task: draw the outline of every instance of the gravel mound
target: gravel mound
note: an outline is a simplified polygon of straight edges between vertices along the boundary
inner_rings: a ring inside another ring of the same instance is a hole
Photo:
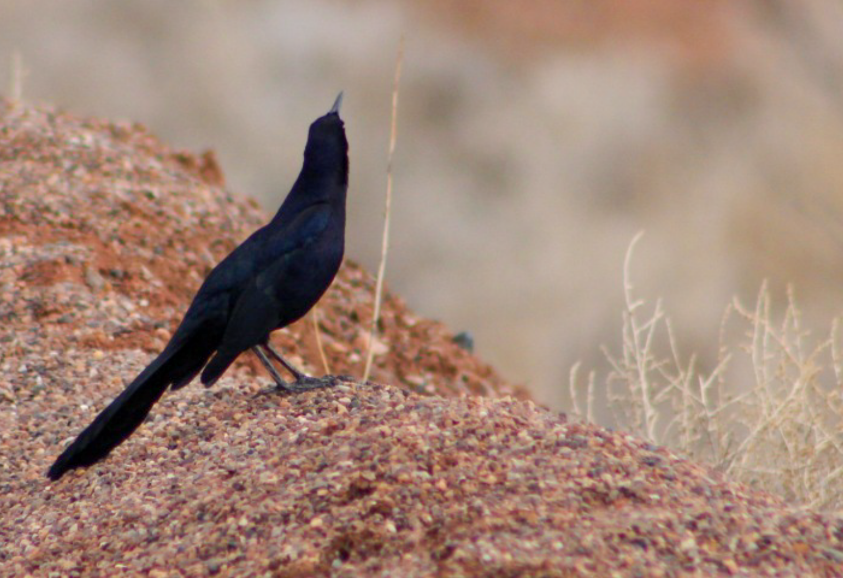
[[[790,510],[779,499],[724,480],[719,474],[625,435],[567,422],[564,416],[535,406],[521,389],[505,382],[488,366],[457,345],[446,327],[413,315],[395,295],[386,299],[373,384],[343,378],[335,388],[288,396],[265,388],[270,381],[247,356],[211,391],[195,385],[164,396],[145,425],[103,462],[50,484],[43,473],[62,448],[161,349],[207,270],[267,218],[254,203],[231,198],[211,152],[198,156],[167,148],[139,126],[78,118],[51,110],[0,101],[0,406],[0,574],[12,576],[159,576],[609,576],[737,575],[834,576],[843,574],[843,516]],[[348,262],[320,307],[319,331],[330,373],[361,375],[373,292],[370,276]],[[324,373],[311,319],[278,333],[277,345],[314,374]]]

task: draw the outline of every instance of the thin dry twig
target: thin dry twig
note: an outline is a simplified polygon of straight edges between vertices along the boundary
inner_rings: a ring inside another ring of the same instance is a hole
[[[319,311],[318,307],[314,306],[311,315],[318,351],[322,362],[325,374],[330,375],[331,373],[329,364],[324,349],[319,326]]]
[[[383,285],[389,242],[389,238],[393,177],[392,166],[397,137],[397,115],[400,79],[404,54],[404,35],[400,40],[395,69],[392,97],[392,112],[390,138],[387,165],[387,183],[381,257],[378,270],[374,308],[367,351],[365,368],[362,380],[366,382],[369,378],[374,356],[374,346],[381,306]]]
[[[596,419],[594,413],[596,405],[595,400],[595,382],[596,374],[593,370],[589,372],[586,381],[586,393],[584,403],[586,407],[581,406],[579,390],[579,370],[581,367],[581,362],[576,362],[571,368],[569,374],[569,390],[573,406],[573,411],[579,418],[584,420],[589,423],[596,423]]]
[[[753,306],[745,307],[736,299],[728,306],[721,322],[717,364],[708,375],[702,375],[695,366],[695,355],[683,362],[671,322],[658,299],[651,311],[647,302],[636,295],[630,274],[632,254],[640,233],[631,242],[624,261],[624,303],[621,353],[615,356],[603,348],[611,367],[605,388],[616,427],[629,428],[652,442],[668,446],[692,458],[706,461],[734,478],[782,495],[795,503],[826,508],[843,506],[843,494],[837,481],[843,477],[843,439],[839,434],[843,419],[843,370],[835,320],[827,337],[815,341],[805,327],[791,287],[787,291],[787,301],[779,319],[766,281],[762,284]],[[570,383],[575,412],[588,411],[576,396],[577,365],[571,370]],[[737,320],[737,327],[732,327],[729,320]]]
[[[18,50],[13,50],[11,57],[10,90],[11,102],[15,104],[21,103],[23,98],[23,88],[24,82],[27,72],[24,66],[21,54]]]

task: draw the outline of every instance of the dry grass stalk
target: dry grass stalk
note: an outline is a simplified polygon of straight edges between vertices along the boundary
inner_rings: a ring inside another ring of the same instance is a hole
[[[370,375],[374,354],[375,335],[377,331],[377,324],[379,319],[389,240],[391,205],[393,182],[392,166],[397,137],[397,117],[400,77],[402,68],[404,52],[404,36],[402,35],[399,46],[396,62],[392,95],[392,111],[390,136],[387,166],[387,186],[385,202],[384,222],[381,257],[378,270],[374,308],[369,338],[364,372],[362,380],[367,382]]]
[[[576,362],[572,367],[569,373],[569,388],[571,397],[574,407],[574,414],[585,419],[585,421],[592,423],[596,423],[596,418],[594,412],[596,407],[595,398],[595,385],[596,371],[590,371],[587,377],[585,407],[581,406],[578,391],[580,362]]]
[[[319,326],[319,311],[318,307],[314,306],[311,313],[311,317],[318,351],[322,362],[324,371],[326,375],[330,375],[331,373],[329,364],[324,349]]]
[[[23,99],[23,90],[24,80],[27,74],[20,52],[17,50],[13,50],[11,58],[10,85],[10,99],[12,103],[16,105],[21,103]]]

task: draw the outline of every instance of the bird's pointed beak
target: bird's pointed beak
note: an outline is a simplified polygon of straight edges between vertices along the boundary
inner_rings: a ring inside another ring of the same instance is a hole
[[[329,114],[334,113],[338,114],[340,110],[342,104],[343,98],[343,94],[342,90],[338,95],[332,107],[329,112]]]

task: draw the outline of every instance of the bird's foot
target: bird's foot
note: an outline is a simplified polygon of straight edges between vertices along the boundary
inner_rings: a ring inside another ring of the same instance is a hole
[[[342,382],[336,376],[312,377],[301,373],[294,382],[287,382],[277,384],[276,390],[290,393],[299,393],[316,389],[333,387]]]

